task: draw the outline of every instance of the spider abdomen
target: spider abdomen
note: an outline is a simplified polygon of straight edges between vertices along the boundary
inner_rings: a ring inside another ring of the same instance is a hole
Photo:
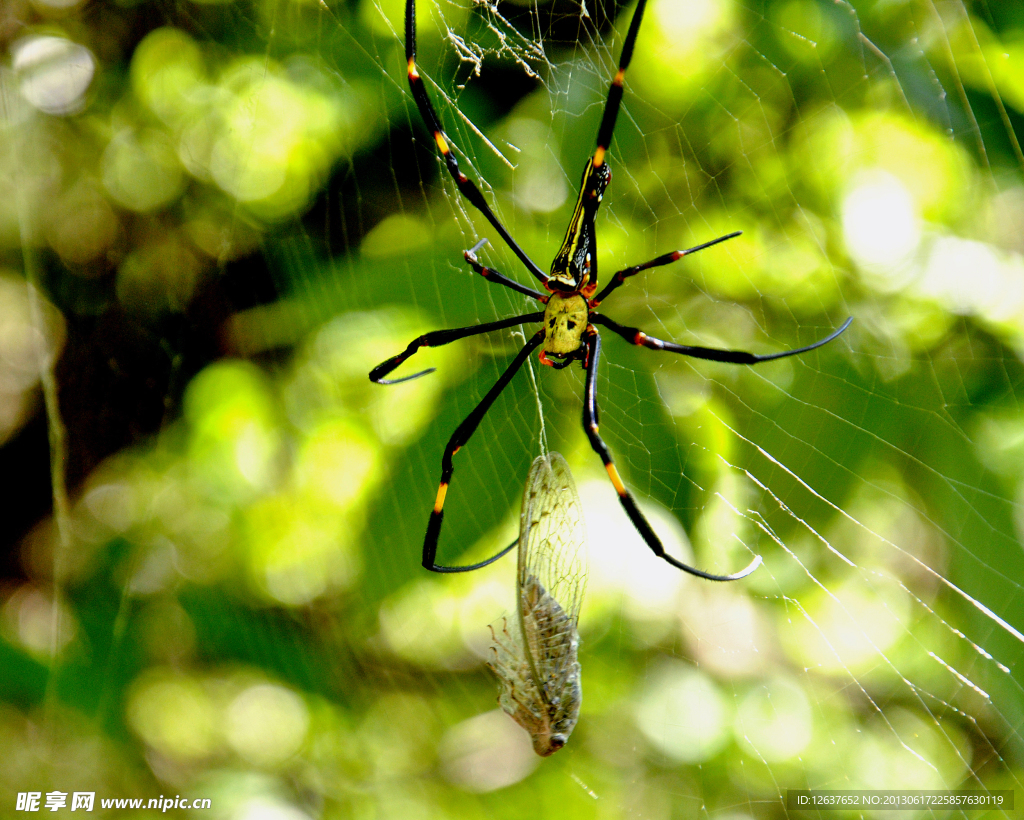
[[[551,293],[544,314],[545,337],[543,344],[543,353],[559,356],[566,356],[580,349],[582,336],[588,325],[589,311],[586,299],[578,293],[566,295]]]
[[[596,245],[594,227],[594,221],[605,191],[611,179],[611,172],[606,162],[596,163],[593,157],[587,161],[582,177],[579,195],[563,241],[551,265],[551,273],[547,282],[547,289],[565,292],[580,291],[589,284],[596,287],[597,279]]]

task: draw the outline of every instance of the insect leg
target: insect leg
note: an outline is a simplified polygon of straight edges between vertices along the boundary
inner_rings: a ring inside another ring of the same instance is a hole
[[[601,348],[600,334],[592,327],[586,332],[586,343],[588,347],[588,360],[586,369],[585,392],[583,406],[583,425],[592,447],[600,456],[625,512],[648,546],[655,554],[677,568],[704,579],[718,581],[731,581],[744,577],[754,571],[760,564],[762,559],[758,555],[745,569],[730,575],[716,575],[692,567],[667,554],[662,544],[621,479],[608,449],[598,433],[599,412],[596,397],[596,377]]]
[[[480,568],[498,559],[518,543],[518,539],[493,557],[474,565],[453,567],[440,565],[435,562],[439,535],[443,519],[443,507],[447,491],[453,475],[453,456],[470,438],[487,412],[529,356],[544,339],[543,328],[529,339],[504,372],[477,406],[456,429],[445,448],[442,460],[442,475],[434,507],[430,515],[423,548],[422,564],[426,569],[437,572],[463,572]]]

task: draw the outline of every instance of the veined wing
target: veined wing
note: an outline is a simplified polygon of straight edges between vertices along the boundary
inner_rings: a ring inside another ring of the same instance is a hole
[[[545,757],[564,746],[577,721],[581,702],[580,667],[577,658],[579,639],[576,627],[585,584],[584,546],[585,532],[581,506],[568,465],[560,454],[552,453],[534,460],[527,481],[522,506],[517,579],[517,623],[510,632],[506,621],[494,635],[494,659],[491,666],[503,684],[499,700],[503,708],[531,734],[535,751]]]
[[[522,504],[518,561],[520,604],[522,609],[522,594],[531,575],[542,586],[576,627],[586,582],[586,572],[584,550],[586,535],[582,507],[570,469],[563,456],[555,451],[534,460],[528,476]]]

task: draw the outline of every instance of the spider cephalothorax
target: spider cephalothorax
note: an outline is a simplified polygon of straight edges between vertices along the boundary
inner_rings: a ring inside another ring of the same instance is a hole
[[[572,361],[571,357],[581,349],[583,335],[589,325],[589,308],[586,298],[579,293],[571,293],[564,295],[556,292],[549,296],[543,318],[544,332],[544,339],[540,355],[541,362],[560,369]],[[549,359],[548,354],[559,357],[562,362],[554,362]]]
[[[675,567],[710,580],[732,580],[748,574],[761,562],[758,555],[745,570],[731,575],[714,575],[692,567],[666,554],[660,541],[619,476],[610,453],[599,434],[596,376],[601,350],[600,324],[633,345],[714,361],[748,365],[808,352],[833,340],[850,325],[850,318],[825,338],[804,347],[771,354],[756,355],[747,352],[682,345],[653,338],[637,328],[624,326],[597,311],[598,306],[630,277],[648,269],[665,265],[738,235],[731,233],[685,250],[675,250],[638,265],[619,270],[598,294],[595,218],[612,175],[606,159],[623,94],[625,72],[631,60],[647,0],[639,0],[626,35],[618,69],[612,81],[593,152],[584,167],[579,194],[562,243],[547,276],[518,245],[492,211],[477,186],[461,170],[416,68],[415,0],[406,0],[406,55],[410,88],[420,113],[459,191],[480,211],[546,292],[541,293],[479,263],[476,253],[487,240],[483,239],[463,254],[472,268],[485,278],[536,300],[545,310],[469,327],[436,331],[417,338],[403,352],[381,363],[370,372],[370,379],[381,384],[395,384],[427,374],[429,370],[394,379],[384,378],[422,347],[442,345],[474,335],[536,322],[543,322],[470,415],[459,424],[444,450],[440,485],[428,523],[422,558],[423,567],[438,572],[468,571],[491,563],[516,545],[516,541],[488,560],[473,565],[452,567],[435,563],[447,489],[453,474],[453,455],[467,442],[496,399],[536,348],[542,362],[559,370],[578,360],[586,373],[583,407],[583,427],[594,450],[599,454],[627,515],[652,551]]]

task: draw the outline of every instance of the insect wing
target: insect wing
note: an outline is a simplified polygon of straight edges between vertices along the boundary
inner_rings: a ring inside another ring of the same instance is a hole
[[[577,658],[579,639],[576,627],[585,584],[583,553],[585,534],[581,506],[568,466],[560,455],[553,453],[536,459],[531,468],[523,498],[517,572],[517,619],[511,630],[506,619],[497,630],[492,624],[494,640],[492,668],[503,685],[498,699],[503,709],[530,733],[535,752],[544,757],[563,747],[577,722],[581,701],[580,668]]]
[[[535,459],[529,473],[522,503],[518,560],[519,592],[519,609],[521,616],[528,608],[526,597],[531,576],[567,617],[574,630],[577,624],[586,581],[584,550],[586,535],[581,503],[568,464],[559,453],[553,452]]]

